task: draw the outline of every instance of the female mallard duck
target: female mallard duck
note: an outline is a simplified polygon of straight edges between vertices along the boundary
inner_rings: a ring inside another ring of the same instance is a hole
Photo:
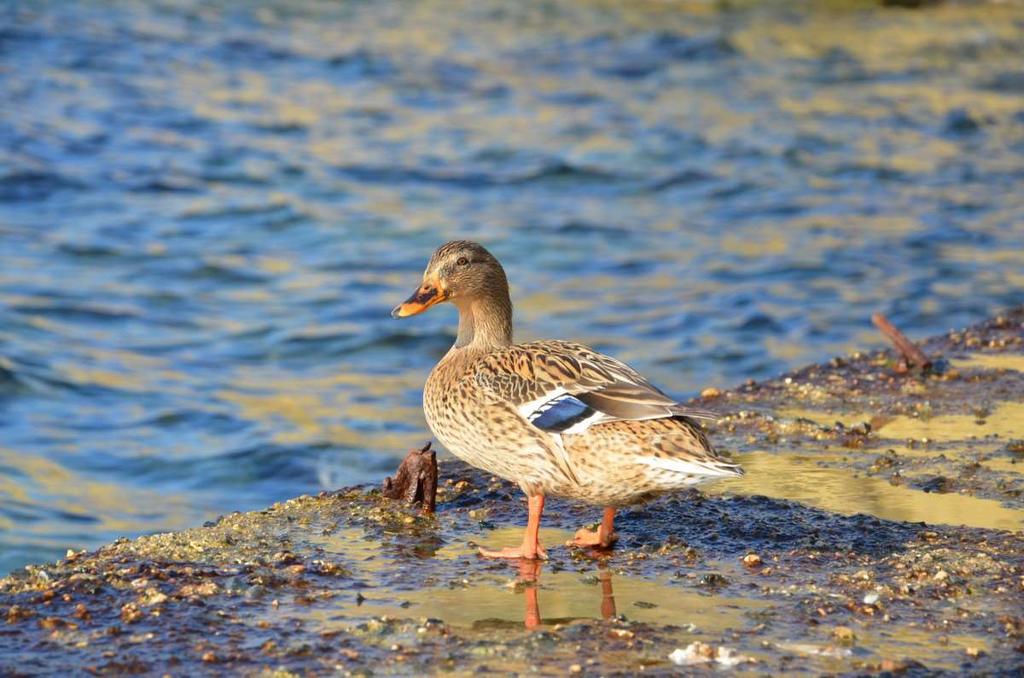
[[[570,497],[606,507],[600,529],[577,531],[573,544],[608,548],[614,540],[613,523],[616,507],[710,479],[743,475],[741,467],[718,456],[693,418],[714,418],[715,414],[682,406],[623,363],[580,344],[556,340],[513,344],[512,309],[505,272],[499,262],[481,245],[466,240],[444,244],[431,257],[418,290],[391,313],[396,317],[415,315],[436,304],[450,300],[460,312],[457,341],[431,372],[424,389],[424,415],[434,435],[451,453],[473,465],[519,485],[528,497],[529,519],[522,546],[494,551],[480,549],[483,556],[534,558],[547,557],[537,537],[546,495]]]

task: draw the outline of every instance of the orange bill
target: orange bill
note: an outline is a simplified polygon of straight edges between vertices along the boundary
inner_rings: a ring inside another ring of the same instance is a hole
[[[437,285],[425,282],[422,286],[415,291],[407,300],[393,309],[392,316],[398,318],[414,315],[421,313],[430,307],[447,299],[446,295]]]

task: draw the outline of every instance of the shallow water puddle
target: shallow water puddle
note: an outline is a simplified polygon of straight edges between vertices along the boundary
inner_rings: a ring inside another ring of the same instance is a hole
[[[372,560],[382,553],[383,545],[381,541],[368,535],[365,531],[359,528],[347,527],[322,532],[310,531],[309,542],[314,546],[322,548],[326,554],[342,556],[351,561],[357,561]]]
[[[928,417],[894,416],[881,417],[868,413],[833,413],[807,409],[786,409],[779,412],[779,418],[806,419],[824,426],[830,426],[838,422],[849,427],[865,422],[871,423],[874,435],[880,438],[901,440],[910,439],[928,439],[935,442],[949,442],[994,435],[1011,438],[1024,436],[1024,402],[1000,402],[981,418],[974,412],[962,414],[945,414]],[[970,410],[970,405],[965,403],[964,408]]]
[[[564,571],[553,572],[547,563],[496,561],[494,569],[457,578],[438,586],[386,584],[376,575],[388,573],[394,565],[389,545],[355,528],[341,528],[329,534],[315,536],[310,540],[330,555],[343,556],[368,586],[360,591],[363,595],[334,598],[329,605],[308,608],[308,617],[327,626],[368,620],[385,616],[396,618],[436,617],[448,624],[468,628],[543,626],[575,620],[610,618],[619,614],[636,621],[679,625],[694,633],[713,633],[746,627],[745,613],[766,608],[767,602],[713,595],[661,581],[618,575],[599,567],[588,573]],[[483,531],[475,541],[492,549],[516,545],[522,540],[522,528],[513,526]],[[476,548],[461,538],[442,545],[429,557],[448,561],[475,556]],[[541,542],[552,551],[560,550],[573,532],[551,528],[541,529]]]
[[[893,486],[885,479],[854,474],[846,469],[819,466],[821,461],[837,461],[833,456],[755,452],[737,455],[747,473],[744,477],[708,485],[706,492],[710,494],[736,493],[765,496],[796,501],[826,510],[849,515],[860,513],[870,514],[886,520],[958,525],[1007,530],[1024,530],[1024,513],[1004,507],[996,501],[957,494],[926,493],[901,486]]]
[[[974,636],[956,635],[906,626],[896,626],[879,631],[871,628],[857,628],[856,641],[852,648],[832,643],[822,644],[802,642],[784,642],[776,645],[777,650],[803,657],[817,657],[825,660],[822,670],[844,672],[849,670],[848,659],[856,657],[862,660],[871,655],[886,658],[912,656],[932,670],[956,670],[962,667],[964,652],[969,647],[987,650],[985,640]]]
[[[957,369],[1006,369],[1024,372],[1024,355],[999,353],[985,354],[979,353],[952,360],[951,365]]]
[[[684,626],[696,633],[719,633],[726,629],[737,629],[756,623],[744,617],[745,613],[769,607],[766,603],[747,599],[710,595],[645,579],[612,575],[606,572],[588,576],[573,572],[544,572],[542,567],[533,585],[473,586],[462,589],[437,589],[417,592],[403,597],[415,606],[421,605],[433,615],[439,611],[447,623],[463,626],[481,626],[495,621],[522,622],[530,604],[530,586],[536,587],[537,607],[541,623],[548,625],[582,619],[598,619],[621,615],[636,621]]]
[[[867,627],[858,629],[858,646],[869,650],[881,657],[891,657],[912,656],[932,670],[961,670],[966,648],[976,648],[983,651],[988,651],[988,644],[984,639],[977,636],[944,633],[938,630],[930,631],[923,628],[904,625],[888,627]]]
[[[1001,472],[1011,472],[1020,474],[1024,474],[1024,461],[1018,459],[1001,457],[989,458],[978,461],[982,466],[994,471]]]
[[[983,418],[979,418],[975,413],[963,414],[940,415],[927,418],[920,418],[901,416],[892,418],[878,427],[878,435],[885,438],[902,439],[920,439],[927,438],[933,441],[944,442],[963,440],[973,437],[996,435],[1010,438],[1024,436],[1024,403],[1014,402],[1002,402],[997,405]]]
[[[533,628],[583,620],[608,619],[620,614],[633,621],[678,625],[688,633],[717,635],[728,629],[739,630],[758,623],[747,614],[770,607],[768,602],[706,594],[660,581],[612,574],[605,569],[589,574],[565,571],[549,572],[547,564],[527,563],[520,565],[509,562],[506,577],[481,579],[463,586],[424,588],[401,592],[379,588],[368,590],[363,601],[337,599],[326,607],[309,608],[309,618],[328,626],[385,616],[393,618],[437,618],[450,625],[466,628]]]

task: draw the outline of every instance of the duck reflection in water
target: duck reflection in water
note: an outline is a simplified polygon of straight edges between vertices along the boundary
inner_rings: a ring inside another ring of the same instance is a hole
[[[543,566],[543,561],[523,559],[519,561],[517,583],[524,586],[525,605],[524,622],[525,628],[529,630],[538,629],[542,623],[539,602],[540,577]],[[601,586],[601,595],[600,612],[602,619],[609,620],[616,616],[616,608],[612,584],[612,574],[607,568],[599,566],[597,576]]]

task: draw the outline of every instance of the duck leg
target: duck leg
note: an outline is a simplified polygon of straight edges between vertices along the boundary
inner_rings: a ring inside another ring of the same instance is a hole
[[[528,496],[528,508],[529,514],[528,523],[521,546],[494,550],[480,548],[479,552],[481,556],[503,558],[546,559],[548,554],[539,544],[539,527],[545,499],[542,495]]]
[[[582,528],[577,531],[574,538],[568,545],[583,546],[588,546],[607,549],[618,539],[618,535],[614,531],[614,520],[616,509],[612,507],[606,507],[604,513],[602,521],[597,530],[591,530],[587,528]]]

